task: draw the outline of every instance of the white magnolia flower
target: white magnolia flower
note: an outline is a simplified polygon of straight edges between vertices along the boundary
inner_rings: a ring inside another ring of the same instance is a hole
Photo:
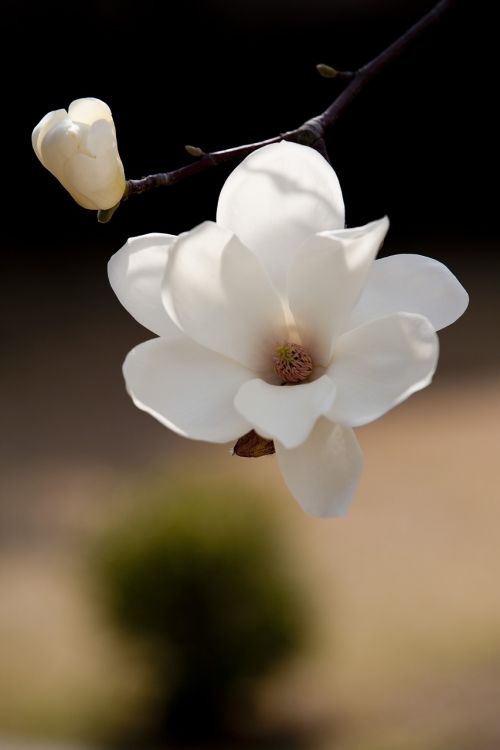
[[[356,229],[345,229],[342,195],[335,172],[315,150],[284,141],[255,151],[235,169],[220,192],[216,223],[207,222],[178,237],[156,233],[130,239],[109,261],[109,278],[118,298],[136,319],[159,336],[134,348],[123,363],[127,387],[136,405],[179,434],[195,439],[217,442],[234,441],[252,429],[275,444],[277,458],[286,483],[306,511],[319,516],[343,515],[352,499],[361,470],[362,454],[352,428],[371,422],[430,382],[438,359],[438,341],[435,331],[453,322],[467,307],[468,295],[448,269],[439,262],[419,255],[399,255],[373,261],[388,229],[387,217]]]
[[[99,99],[93,98],[84,98],[73,101],[70,105],[68,111],[61,109],[48,113],[33,130],[32,145],[39,160],[61,183],[82,207],[95,210],[112,208],[120,201],[125,190],[124,169],[118,153],[115,128],[109,106]]]

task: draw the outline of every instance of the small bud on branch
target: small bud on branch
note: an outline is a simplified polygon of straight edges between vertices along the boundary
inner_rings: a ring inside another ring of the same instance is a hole
[[[331,66],[324,64],[317,64],[316,67],[317,70],[320,75],[325,78],[334,78],[345,81],[352,79],[356,74],[356,72],[350,71],[341,71],[336,69]]]
[[[328,65],[324,64],[317,64],[316,67],[317,70],[320,75],[325,78],[333,78],[338,77],[339,71],[332,67]]]
[[[189,145],[185,145],[185,149],[187,153],[194,157],[200,157],[206,154],[205,153],[201,148],[195,146]]]
[[[319,63],[316,65],[316,69],[320,75],[324,78],[336,78],[339,72],[333,68],[329,65],[323,65],[323,63]]]

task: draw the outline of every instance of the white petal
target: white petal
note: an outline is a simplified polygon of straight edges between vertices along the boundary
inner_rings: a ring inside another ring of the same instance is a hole
[[[357,305],[353,311],[347,328],[353,328],[369,320],[396,312],[408,312],[421,314],[428,318],[436,330],[446,327],[462,315],[468,304],[468,294],[448,268],[438,261],[424,256],[411,254],[400,254],[376,260],[372,266],[365,288]]]
[[[173,235],[152,234],[130,238],[124,246],[109,259],[108,266],[108,274],[111,287],[122,304],[139,323],[160,336],[170,339],[182,337],[182,333],[171,319],[166,311],[161,298],[161,285],[167,263],[168,254],[176,239]]]
[[[261,148],[249,155],[231,174],[222,188],[217,209],[217,223],[234,232],[244,244],[260,258],[274,282],[281,291],[285,289],[287,268],[292,257],[307,237],[321,231],[344,227],[344,207],[341,190],[336,174],[326,160],[315,149],[284,141]]]
[[[288,300],[304,344],[311,353],[315,364],[325,366],[330,362],[332,344],[358,298],[372,263],[383,241],[389,225],[388,218],[384,217],[363,227],[319,233],[307,240],[293,260],[288,273]]]
[[[230,232],[211,222],[205,222],[189,232],[180,236],[170,254],[163,286],[163,299],[168,312],[186,334],[204,346],[231,358],[253,369],[254,373],[268,370],[272,365],[272,355],[276,344],[283,336],[284,316],[280,300],[258,259]]]
[[[116,151],[110,151],[95,158],[82,153],[77,153],[65,162],[62,183],[72,194],[77,201],[81,202],[77,196],[83,195],[85,200],[83,204],[85,208],[106,209],[115,206],[122,198],[126,187],[122,163]]]
[[[287,486],[305,511],[315,516],[324,517],[340,516],[346,513],[354,495],[361,472],[363,459],[361,450],[352,429],[331,423],[325,419],[320,419],[306,442],[294,449],[288,450],[276,441],[275,448],[280,467]]]
[[[429,321],[423,316],[405,313],[399,313],[370,322],[343,335],[336,342],[332,363],[327,372],[337,386],[336,399],[328,415],[331,420],[345,425],[358,426],[372,421],[430,383],[437,364],[439,347],[437,335]]]
[[[41,145],[47,133],[63,121],[68,117],[66,110],[61,109],[47,113],[34,129],[32,133],[32,142],[33,148],[37,156],[44,166],[45,166],[42,156],[41,149]]]
[[[125,190],[125,181],[123,165],[118,153],[115,129],[113,123],[106,120],[101,119],[90,125],[77,125],[80,133],[79,151],[66,160],[64,167],[64,179],[66,184],[71,186],[72,192],[77,192],[85,197],[94,207],[103,209],[115,206],[121,199]]]
[[[60,180],[63,176],[64,166],[67,160],[78,152],[82,136],[82,132],[78,125],[75,125],[67,115],[66,117],[57,120],[52,126],[46,129],[43,138],[39,138],[40,159],[46,168]]]
[[[78,188],[79,173],[71,174],[76,170],[70,166],[72,160],[80,158],[92,162],[96,161],[79,153],[83,141],[89,126],[74,124],[67,115],[53,127],[47,130],[43,139],[39,139],[40,157],[43,164],[60,182],[63,186],[82,207],[96,210],[98,207],[90,197],[82,193]]]
[[[205,349],[187,338],[169,342],[159,337],[141,344],[133,349],[126,357],[123,368],[127,389],[137,407],[149,413],[166,426],[181,435],[189,438],[221,443],[236,439],[250,430],[250,426],[236,411],[233,404],[234,395],[241,384],[253,375],[239,365]]]
[[[106,103],[99,99],[90,97],[74,100],[70,105],[68,109],[68,113],[71,119],[75,122],[84,123],[90,125],[98,120],[103,119],[112,122],[112,116],[110,108]]]
[[[327,375],[313,382],[290,386],[271,385],[259,379],[254,379],[244,383],[239,390],[235,399],[235,405],[240,414],[249,422],[258,433],[264,437],[278,440],[287,448],[295,447],[306,440],[318,417],[328,412],[335,396],[335,387]]]
[[[108,165],[112,164],[110,157],[113,154],[118,155],[115,128],[113,123],[103,120],[99,120],[90,126],[87,132],[85,142],[85,146],[91,156],[95,156],[102,161],[106,157]]]

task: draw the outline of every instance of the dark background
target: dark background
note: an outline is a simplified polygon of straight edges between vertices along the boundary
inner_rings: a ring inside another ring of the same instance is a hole
[[[173,168],[190,161],[182,146],[188,142],[210,150],[265,138],[292,128],[325,108],[342,84],[320,78],[313,67],[320,61],[351,70],[377,54],[433,5],[427,0],[396,2],[389,0],[277,0],[181,2],[90,0],[82,5],[65,2],[4,2],[4,100],[11,115],[4,120],[11,145],[4,154],[4,170],[14,182],[7,232],[15,236],[21,224],[34,244],[68,249],[77,237],[113,246],[127,235],[152,230],[178,232],[213,214],[217,194],[225,173],[223,168],[157,195],[136,200],[121,211],[109,228],[96,227],[91,216],[72,203],[50,176],[41,171],[28,146],[31,129],[46,111],[67,107],[72,99],[91,95],[104,99],[112,107],[127,177],[136,177]],[[388,212],[396,236],[409,234],[428,243],[429,232],[474,241],[491,237],[494,221],[488,179],[491,168],[494,125],[492,115],[493,55],[486,32],[491,22],[478,3],[458,2],[442,23],[418,42],[358,99],[328,137],[329,151],[345,192],[348,224],[353,225]]]

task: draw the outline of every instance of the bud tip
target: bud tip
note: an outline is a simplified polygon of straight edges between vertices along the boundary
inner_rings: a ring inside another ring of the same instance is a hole
[[[194,157],[200,157],[204,155],[205,153],[202,149],[196,146],[189,145],[185,145],[185,149],[187,153]]]
[[[334,68],[328,65],[324,64],[316,64],[316,68],[318,72],[322,77],[329,78],[333,78],[338,75],[338,71]]]

